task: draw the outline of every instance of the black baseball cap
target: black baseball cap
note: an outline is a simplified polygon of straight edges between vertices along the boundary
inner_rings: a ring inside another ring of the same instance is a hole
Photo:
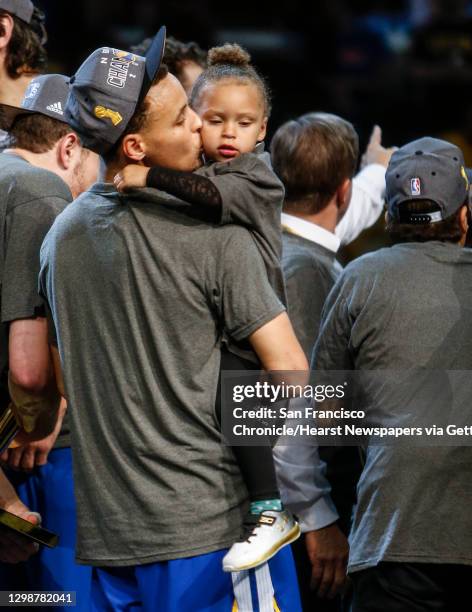
[[[0,0],[0,9],[7,11],[11,14],[16,16],[23,21],[30,24],[33,16],[35,6],[33,4],[30,0]]]
[[[47,74],[38,76],[31,80],[26,91],[23,99],[19,107],[4,104],[0,104],[0,129],[10,131],[16,118],[21,115],[38,113],[66,123],[64,112],[65,107],[69,93],[69,77],[58,74]]]
[[[161,65],[165,44],[166,30],[163,25],[155,36],[149,49],[144,57],[109,47],[103,47],[94,51],[83,63],[70,81],[70,92],[65,111],[66,121],[79,133],[84,146],[100,154],[104,154],[114,146],[125,130],[137,107],[147,94]]]
[[[441,221],[455,213],[464,203],[468,202],[471,171],[466,169],[462,152],[458,147],[446,141],[429,137],[425,137],[409,143],[395,151],[392,156],[386,172],[386,198],[389,216],[395,221],[405,223],[433,223]],[[436,204],[440,210],[433,212],[419,210],[414,213],[405,213],[402,203],[426,200]]]

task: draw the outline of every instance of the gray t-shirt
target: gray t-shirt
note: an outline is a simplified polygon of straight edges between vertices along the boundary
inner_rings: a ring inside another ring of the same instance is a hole
[[[284,186],[272,169],[269,153],[264,151],[264,143],[259,143],[252,153],[243,154],[227,162],[209,162],[195,172],[210,179],[218,189],[222,202],[221,224],[235,224],[244,226],[251,232],[264,262],[270,283],[282,303],[286,304],[285,286],[281,264],[282,248],[281,215],[284,196]],[[232,352],[248,360],[259,361],[247,342],[236,342],[234,338],[226,337],[224,342]],[[162,191],[158,191],[160,203],[187,211],[195,209],[187,203]]]
[[[72,199],[69,188],[56,174],[34,166],[19,156],[0,152],[0,226],[1,230],[0,255],[1,301],[1,370],[4,391],[8,364],[8,336],[10,323],[15,320],[45,316],[43,301],[38,293],[39,255],[41,244],[56,217]],[[57,442],[56,446],[67,446],[69,442],[67,425],[65,424],[61,435]]]
[[[397,245],[359,258],[347,266],[332,291],[325,306],[320,334],[311,367],[326,370],[407,371],[411,368],[429,370],[472,370],[472,251],[452,244],[429,242]],[[367,447],[366,462],[358,487],[358,502],[351,534],[350,571],[362,570],[383,561],[472,564],[472,515],[468,510],[472,505],[472,447],[426,447],[409,445],[371,446]],[[390,400],[380,386],[375,391],[379,407]]]
[[[97,184],[59,216],[42,246],[40,282],[55,321],[71,415],[78,518],[78,561],[99,565],[134,565],[207,553],[228,546],[237,537],[246,505],[247,494],[231,449],[223,444],[214,409],[220,361],[220,343],[223,328],[239,341],[285,310],[268,283],[265,267],[249,231],[237,226],[209,226],[159,204],[159,192],[147,189],[128,196],[119,196],[111,185]]]

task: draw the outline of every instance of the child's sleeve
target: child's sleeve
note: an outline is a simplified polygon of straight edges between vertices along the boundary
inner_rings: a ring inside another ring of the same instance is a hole
[[[221,222],[222,206],[222,202],[220,194],[216,186],[206,177],[190,172],[179,171],[158,166],[150,168],[147,175],[146,182],[146,186],[151,188],[158,189],[172,195],[182,201],[188,203],[187,213],[198,218],[204,218],[215,223]]]

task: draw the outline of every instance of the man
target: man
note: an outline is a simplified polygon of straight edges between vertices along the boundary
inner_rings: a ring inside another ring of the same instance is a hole
[[[327,297],[342,269],[335,256],[344,235],[342,227],[353,228],[344,222],[347,211],[351,210],[352,183],[358,157],[358,137],[352,125],[338,116],[325,113],[310,113],[282,125],[274,135],[271,145],[272,160],[274,169],[283,182],[286,191],[282,217],[283,239],[283,264],[289,315],[298,338],[307,356],[310,356],[319,331],[322,310]],[[319,460],[316,446],[292,445],[274,448],[284,502],[299,516],[304,538],[293,546],[297,563],[297,570],[304,609],[339,610],[339,602],[323,602],[319,598],[334,597],[344,583],[348,552],[346,537],[353,500],[352,467],[358,457],[350,449],[337,452],[335,456],[326,457],[327,449],[321,449],[320,453],[328,462],[328,480],[324,474],[324,466]],[[355,210],[353,224],[361,219]],[[329,495],[329,479],[333,484],[333,491]],[[316,155],[306,155],[307,150],[316,151]]]
[[[46,42],[47,36],[44,24],[44,15],[28,0],[21,1],[0,0],[0,103],[14,104],[19,105],[27,87],[32,78],[44,70],[47,58],[43,44]],[[4,508],[26,518],[36,521],[35,513],[31,513],[25,505],[15,495],[7,480],[2,475],[1,479],[5,486],[5,492],[1,486],[2,498],[10,500]],[[6,355],[0,353],[0,404],[5,405],[9,399],[4,370]],[[32,554],[37,549],[20,541],[20,545],[22,549],[21,559],[14,556],[14,552],[2,555],[2,561],[8,561],[12,558],[19,560],[25,559],[28,551]],[[8,135],[0,129],[0,149],[7,147],[9,142]],[[1,550],[6,550],[11,543],[9,539]]]
[[[55,218],[71,201],[97,179],[98,157],[81,146],[80,139],[65,121],[63,112],[69,91],[68,78],[61,75],[44,75],[31,80],[21,106],[0,105],[0,127],[8,131],[13,146],[0,154],[0,218],[3,237],[1,271],[1,351],[5,358],[2,364],[4,377],[8,371],[10,392],[14,408],[21,405],[31,411],[32,403],[51,412],[51,422],[54,422],[56,385],[48,338],[44,303],[38,294],[39,254],[41,244]],[[33,474],[9,473],[24,503],[40,512],[47,526],[61,533],[61,548],[54,550],[44,550],[24,568],[27,578],[17,569],[12,573],[3,568],[2,580],[5,587],[14,585],[43,590],[74,590],[80,583],[77,574],[86,575],[86,569],[77,567],[74,561],[74,504],[68,426],[61,428],[64,406],[52,432],[49,422],[41,434],[52,434],[37,442],[24,443],[9,449],[2,457],[12,468],[29,471],[38,466]],[[23,426],[28,432],[34,428],[34,415],[28,414],[30,421]]]
[[[395,426],[409,414],[421,424],[429,413],[431,420],[445,417],[456,404],[457,395],[448,391],[446,370],[471,370],[472,323],[468,312],[472,279],[472,252],[463,248],[470,222],[468,181],[461,150],[445,141],[425,137],[402,147],[393,155],[387,173],[387,230],[396,244],[360,258],[349,265],[338,279],[327,301],[312,366],[320,370],[353,370],[366,372],[363,379],[364,403],[368,410],[379,409],[396,417]],[[350,540],[349,570],[354,584],[354,612],[435,610],[443,612],[462,609],[469,592],[472,560],[472,525],[468,509],[472,495],[472,450],[466,446],[419,447],[410,437],[403,445],[393,443],[381,445],[373,437],[367,445],[365,466],[358,485],[358,497]],[[405,399],[414,389],[402,381],[410,379],[429,380],[414,397],[415,403],[405,404]],[[393,385],[386,373],[394,371]],[[440,398],[438,414],[436,395]]]
[[[188,105],[185,93],[177,79],[159,67],[164,39],[162,30],[155,38],[145,58],[108,48],[97,49],[83,64],[73,79],[67,110],[87,146],[105,156],[107,183],[96,185],[58,218],[43,244],[40,282],[53,316],[71,415],[79,525],[77,560],[94,565],[94,609],[121,609],[136,601],[145,611],[250,609],[256,598],[250,580],[256,582],[261,609],[299,610],[295,573],[288,548],[282,551],[258,571],[231,575],[222,572],[221,560],[238,535],[248,500],[231,450],[223,444],[214,409],[223,329],[237,340],[248,338],[267,370],[305,369],[307,364],[283,308],[268,284],[266,270],[249,233],[243,228],[210,226],[159,205],[158,195],[145,191],[122,195],[109,183],[129,161],[190,171],[199,165],[201,121]]]

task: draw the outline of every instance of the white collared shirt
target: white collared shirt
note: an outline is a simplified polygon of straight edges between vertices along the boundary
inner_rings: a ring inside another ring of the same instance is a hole
[[[341,241],[335,234],[316,224],[286,213],[282,213],[281,217],[282,227],[290,232],[317,244],[335,253],[338,251]]]

